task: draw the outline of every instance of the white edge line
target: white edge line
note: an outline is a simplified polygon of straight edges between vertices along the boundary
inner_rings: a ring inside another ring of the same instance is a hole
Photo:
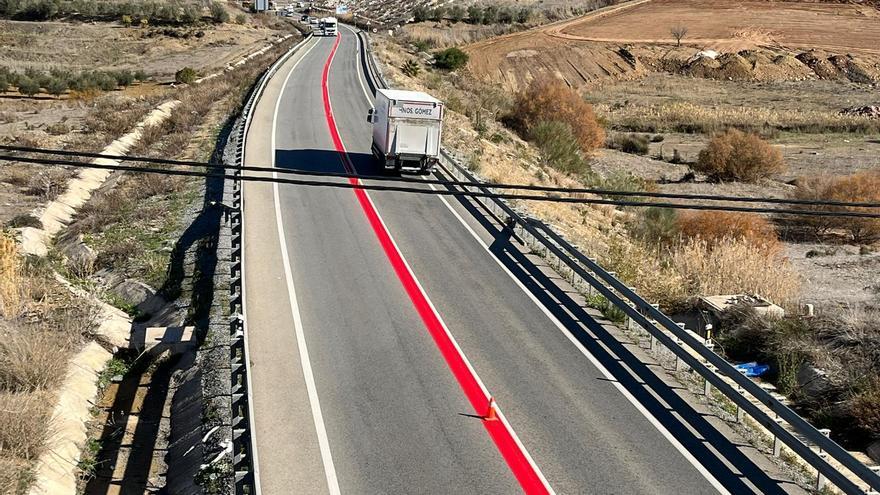
[[[437,196],[442,202],[495,262],[540,309],[554,324],[578,349],[619,391],[707,480],[715,488],[722,494],[729,494],[726,488],[637,400],[575,337],[568,330],[513,274],[490,250],[482,239],[450,204],[445,196]],[[456,341],[452,337],[430,300],[422,288],[417,278],[413,275],[414,279],[440,320],[456,347],[461,352]],[[372,102],[364,86],[358,69],[358,78],[368,102],[372,107]],[[531,463],[535,464],[514,432],[513,437],[525,453]],[[506,423],[511,432],[514,431],[498,407],[499,418]],[[381,217],[376,209],[377,214],[397,249],[397,246]],[[404,258],[407,268],[412,275],[412,271]],[[428,186],[433,190],[437,190],[433,184]],[[482,388],[486,390],[481,381],[477,378]],[[543,479],[543,475],[536,467],[536,470]],[[369,193],[365,192],[372,205]],[[470,364],[465,357],[466,362],[470,368]]]
[[[315,383],[306,346],[302,329],[302,324],[295,293],[290,262],[286,248],[286,242],[281,217],[278,182],[273,182],[273,198],[275,206],[276,221],[279,235],[279,241],[286,281],[302,368],[305,380],[322,458],[328,490],[332,495],[336,495],[340,493],[335,469],[329,447],[329,443],[322,416]],[[316,42],[308,48],[291,68],[284,81],[275,106],[272,123],[271,146],[271,162],[273,169],[275,165],[275,137],[277,125],[277,117],[282,96],[290,78],[297,67],[320,42]],[[278,173],[273,171],[273,178],[278,179]]]
[[[273,189],[276,219],[283,265],[291,310],[303,374],[306,385],[326,478],[328,489],[331,495],[341,494],[321,410],[315,382],[306,343],[293,280],[291,264],[287,250],[286,240],[281,213],[279,186],[277,182],[273,182]],[[314,43],[293,66],[284,81],[277,100],[273,120],[271,139],[271,149],[272,153],[271,166],[275,168],[275,141],[278,113],[283,96],[289,80],[296,68],[321,41]],[[277,171],[273,171],[273,178],[278,179]]]
[[[397,244],[369,193],[366,189],[364,193],[390,241],[422,295],[425,299],[449,339],[464,362],[472,376],[474,377],[487,399],[487,406],[492,396],[454,337],[418,279]],[[542,472],[504,415],[496,401],[495,410],[499,418],[504,424],[522,453],[550,495],[555,495],[555,492]],[[339,140],[346,154],[347,150],[340,134]],[[327,100],[329,104],[332,112],[332,101]],[[328,89],[329,87],[329,72],[328,74]],[[361,184],[360,179],[356,181]]]
[[[456,218],[496,263],[541,310],[554,324],[581,352],[655,428],[700,472],[719,493],[726,494],[730,493],[658,420],[627,390],[593,354],[589,352],[555,316],[525,286],[491,251],[483,240],[451,205],[443,195],[438,197]],[[429,185],[432,190],[437,190],[433,185]]]
[[[241,229],[240,239],[242,243],[240,265],[241,289],[242,293],[241,297],[243,340],[248,401],[248,408],[251,443],[251,451],[255,495],[261,495],[261,487],[259,463],[256,435],[254,424],[254,406],[251,370],[249,359],[250,354],[248,341],[247,322],[245,270],[245,250],[243,242],[245,237],[244,204],[244,190],[243,185],[240,191]],[[257,89],[259,93],[253,102],[249,112],[245,117],[242,150],[241,164],[245,165],[246,148],[246,141],[252,120],[253,112],[258,99],[271,77],[273,71],[287,62],[292,55],[299,51],[310,38],[306,38],[296,45],[285,55],[268,69],[267,74],[270,74],[261,87]]]

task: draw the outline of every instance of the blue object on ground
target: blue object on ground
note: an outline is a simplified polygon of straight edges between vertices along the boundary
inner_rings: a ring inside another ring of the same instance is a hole
[[[759,377],[765,373],[770,369],[769,365],[758,364],[757,362],[751,362],[735,365],[735,368],[748,377]]]

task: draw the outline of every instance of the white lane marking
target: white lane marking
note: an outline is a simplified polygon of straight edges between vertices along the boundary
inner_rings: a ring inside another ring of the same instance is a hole
[[[493,398],[489,391],[452,334],[409,264],[392,235],[368,191],[363,191],[366,197],[383,228],[407,270],[446,334],[486,397]],[[513,439],[550,495],[554,495],[556,493],[520,439],[502,411],[496,400],[495,410],[499,418],[504,424]],[[339,140],[344,152],[348,153],[338,128]],[[328,103],[332,112],[332,101],[328,99]],[[328,73],[328,96],[329,94],[329,71]],[[335,56],[331,57],[331,67]],[[357,179],[358,183],[362,183],[361,179]]]
[[[330,450],[329,441],[320,405],[315,381],[306,344],[301,316],[297,300],[281,213],[279,187],[278,182],[273,182],[273,189],[276,221],[285,277],[300,359],[308,394],[329,492],[332,495],[337,495],[341,493],[335,468]],[[273,117],[271,141],[272,167],[275,168],[275,139],[278,113],[283,95],[291,76],[297,67],[321,41],[316,41],[293,66],[285,79],[277,100]],[[278,179],[278,173],[273,171],[273,178]]]
[[[241,270],[242,312],[241,316],[245,332],[245,336],[243,342],[245,350],[245,356],[250,356],[247,327],[247,289],[245,265],[246,261],[246,250],[242,249],[241,256]],[[259,453],[256,447],[258,441],[255,429],[251,433],[252,441],[254,448],[252,454],[253,475],[255,487],[255,494],[260,495],[262,492],[259,461]],[[252,377],[250,361],[245,363],[248,372],[246,373],[248,401],[248,409],[251,420],[255,417],[254,407]],[[241,232],[240,237],[242,240],[246,238],[246,223],[244,219],[244,208],[242,207],[242,215]],[[246,164],[247,147],[242,148],[242,159],[241,163]],[[304,46],[304,42],[300,42],[294,49],[298,51]],[[247,127],[246,131],[249,132],[252,119],[245,123]],[[242,191],[242,205],[243,207],[244,203],[243,190]],[[253,112],[248,118],[253,119]],[[279,64],[278,68],[282,67],[285,64]]]
[[[582,344],[565,327],[512,273],[490,250],[488,246],[462,217],[453,208],[444,195],[438,197],[489,255],[516,284],[541,310],[554,324],[603,375],[616,387],[621,394],[631,402],[634,406],[721,494],[729,494],[725,487],[645,408]],[[369,104],[372,108],[372,99],[368,94],[359,75],[359,81]],[[527,451],[523,449],[532,464],[535,465]],[[522,446],[518,437],[514,434],[514,439]],[[435,185],[428,185],[432,190],[436,190]],[[506,422],[502,413],[498,415]],[[542,472],[535,470],[543,477]],[[350,31],[354,31],[346,26]],[[362,73],[358,69],[358,74]]]
[[[360,38],[354,30],[347,26],[343,26],[354,34],[356,41],[356,76],[367,102],[370,108],[374,108],[373,103],[374,98],[369,93],[364,83],[364,78],[365,74],[362,73],[361,68],[362,67],[361,60],[361,43]]]
[[[525,286],[492,252],[484,241],[450,204],[445,196],[439,196],[439,198],[460,223],[466,228],[471,235],[483,248],[496,263],[541,310],[554,324],[580,351],[618,390],[630,402],[706,479],[721,495],[730,493],[654,416],[641,404],[593,354],[589,352],[555,316],[548,308],[537,299]],[[437,190],[434,185],[429,185],[432,190]]]

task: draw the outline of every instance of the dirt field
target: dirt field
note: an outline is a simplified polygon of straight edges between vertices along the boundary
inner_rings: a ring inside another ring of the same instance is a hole
[[[807,79],[831,79],[873,84],[880,82],[880,50],[874,41],[880,37],[880,11],[874,7],[826,3],[747,1],[725,2],[698,2],[694,0],[637,0],[572,19],[468,45],[465,49],[471,56],[470,71],[479,78],[499,82],[510,90],[516,90],[534,78],[549,75],[562,78],[574,87],[590,88],[610,80],[632,80],[651,72],[660,71],[704,78],[744,81],[799,81]],[[689,28],[681,46],[676,46],[669,29],[678,23]],[[722,54],[716,58],[696,56],[703,49],[714,49]]]
[[[765,47],[796,49],[820,49],[828,51],[880,54],[880,10],[869,6],[821,3],[749,1],[654,0],[649,2],[599,18],[588,18],[582,22],[568,24],[557,32],[563,36],[573,39],[630,43],[675,43],[669,31],[675,25],[687,26],[688,32],[683,42],[700,48],[733,51]]]
[[[31,68],[43,70],[59,67],[73,70],[140,69],[160,79],[166,79],[186,65],[204,73],[222,67],[261,47],[279,35],[279,30],[257,24],[239,25],[229,23],[218,26],[205,26],[166,30],[162,28],[128,28],[115,24],[84,24],[80,23],[0,21],[0,65],[15,70]]]

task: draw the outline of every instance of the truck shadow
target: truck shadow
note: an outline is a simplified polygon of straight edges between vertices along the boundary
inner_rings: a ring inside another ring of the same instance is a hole
[[[301,170],[311,172],[345,173],[342,155],[335,150],[325,149],[295,149],[291,150],[276,150],[275,157],[275,166],[280,169],[295,170]],[[376,162],[372,154],[351,152],[345,153],[359,175],[381,175],[382,171]],[[296,176],[290,173],[290,179]]]

